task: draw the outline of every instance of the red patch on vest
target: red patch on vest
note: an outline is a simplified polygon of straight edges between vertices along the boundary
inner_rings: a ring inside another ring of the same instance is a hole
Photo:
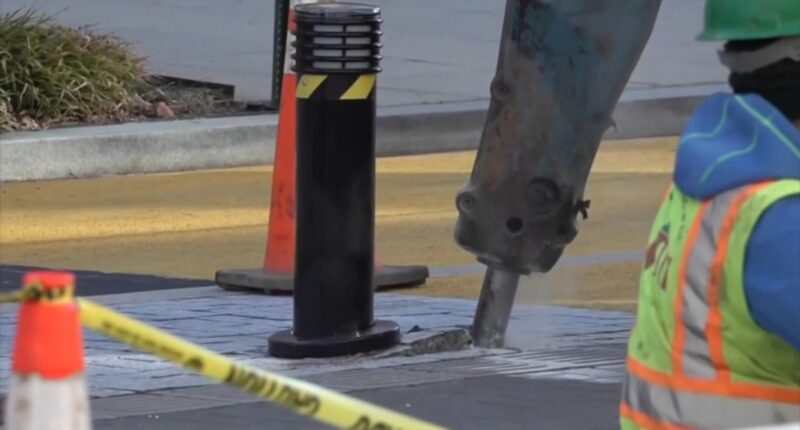
[[[672,260],[668,253],[669,245],[669,225],[667,224],[661,230],[656,238],[647,248],[645,259],[645,270],[655,267],[653,274],[657,283],[663,291],[666,289],[669,270]]]

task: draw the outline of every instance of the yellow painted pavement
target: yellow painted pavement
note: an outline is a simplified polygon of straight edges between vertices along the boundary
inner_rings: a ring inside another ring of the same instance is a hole
[[[261,264],[265,245],[271,174],[271,167],[256,167],[171,174],[0,184],[0,262],[5,263],[209,279],[217,269],[255,267]],[[390,264],[424,264],[435,267],[475,263],[473,257],[456,246],[451,236],[456,216],[453,196],[468,178],[474,158],[474,151],[420,156],[378,159],[377,245],[383,261]],[[590,255],[641,249],[661,196],[669,180],[676,144],[674,138],[606,142],[598,155],[586,194],[593,201],[589,220],[582,223],[578,239],[568,250],[567,255]],[[572,305],[629,308],[633,305],[639,264],[633,262],[557,268],[548,275],[536,275],[524,280],[519,299],[526,301],[553,301]],[[480,286],[480,275],[430,280],[427,285],[404,293],[474,298]]]

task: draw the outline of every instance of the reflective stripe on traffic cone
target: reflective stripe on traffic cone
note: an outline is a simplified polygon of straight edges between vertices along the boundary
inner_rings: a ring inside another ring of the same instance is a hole
[[[24,278],[24,289],[36,289],[35,298],[21,303],[13,357],[12,373],[5,408],[5,425],[7,429],[22,430],[91,430],[91,421],[85,375],[85,368],[79,310],[73,299],[75,277],[72,273],[50,272],[30,272]]]

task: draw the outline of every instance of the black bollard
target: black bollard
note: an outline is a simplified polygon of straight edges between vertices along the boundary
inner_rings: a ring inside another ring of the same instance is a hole
[[[376,74],[380,71],[380,10],[372,6],[349,3],[316,3],[296,6],[295,11],[296,30],[294,69],[298,75],[297,99],[297,234],[293,329],[275,333],[269,340],[269,353],[276,357],[292,358],[340,356],[388,348],[399,343],[401,335],[395,322],[373,320],[373,298],[375,183],[375,111]]]

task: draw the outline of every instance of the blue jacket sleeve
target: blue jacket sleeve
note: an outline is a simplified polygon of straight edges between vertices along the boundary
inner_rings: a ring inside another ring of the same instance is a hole
[[[800,352],[800,196],[793,196],[779,201],[766,210],[754,229],[747,246],[745,261],[744,287],[749,310],[756,323],[766,330],[781,338]]]

